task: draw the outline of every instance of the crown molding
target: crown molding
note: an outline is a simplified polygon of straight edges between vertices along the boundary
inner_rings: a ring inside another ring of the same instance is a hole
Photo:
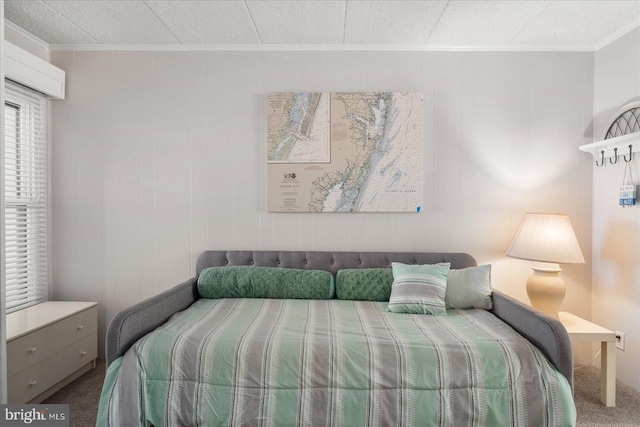
[[[472,52],[594,52],[593,47],[589,46],[486,46],[446,46],[424,45],[359,45],[337,44],[273,45],[217,45],[139,44],[51,44],[48,48],[52,51],[187,51],[236,51],[240,52],[249,51],[265,52],[316,51],[360,51],[403,52],[407,51],[424,52],[452,51],[459,52],[467,51]]]

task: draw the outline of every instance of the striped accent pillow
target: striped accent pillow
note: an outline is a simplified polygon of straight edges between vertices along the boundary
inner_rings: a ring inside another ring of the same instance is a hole
[[[394,280],[388,306],[388,311],[398,313],[426,314],[441,315],[446,313],[445,298],[449,264],[423,265],[410,265],[394,262],[392,266]]]

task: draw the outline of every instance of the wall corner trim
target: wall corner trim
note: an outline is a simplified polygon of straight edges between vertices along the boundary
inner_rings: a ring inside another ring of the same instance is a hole
[[[45,61],[9,42],[5,41],[4,47],[5,47],[4,57],[5,63],[5,78],[38,91],[53,99],[65,99],[65,71],[64,71]]]

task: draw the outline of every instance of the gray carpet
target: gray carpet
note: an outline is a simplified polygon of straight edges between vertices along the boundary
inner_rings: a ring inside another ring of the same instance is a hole
[[[640,426],[640,393],[618,381],[616,385],[616,408],[607,408],[600,403],[600,370],[593,366],[575,368],[574,375],[575,387],[574,396],[578,417],[578,426],[592,427],[609,426]]]
[[[578,416],[578,426],[583,427],[618,426],[640,426],[640,393],[618,382],[617,385],[616,408],[608,408],[600,404],[600,380],[599,371],[595,366],[576,368],[575,375],[575,399]],[[102,382],[104,378],[105,366],[104,361],[98,361],[97,368],[87,373],[53,395],[42,403],[54,404],[58,403],[70,405],[71,426],[86,427],[95,425],[97,410]]]
[[[42,403],[53,404],[69,404],[70,422],[70,427],[86,427],[95,426],[101,389],[105,374],[105,360],[98,360],[96,368],[89,371],[83,375],[43,401]]]

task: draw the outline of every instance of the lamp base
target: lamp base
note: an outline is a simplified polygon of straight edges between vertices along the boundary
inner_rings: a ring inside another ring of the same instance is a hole
[[[558,312],[566,293],[566,286],[559,274],[561,270],[558,264],[545,263],[541,263],[532,267],[533,273],[529,278],[526,285],[526,289],[532,306],[544,313],[558,319]]]

